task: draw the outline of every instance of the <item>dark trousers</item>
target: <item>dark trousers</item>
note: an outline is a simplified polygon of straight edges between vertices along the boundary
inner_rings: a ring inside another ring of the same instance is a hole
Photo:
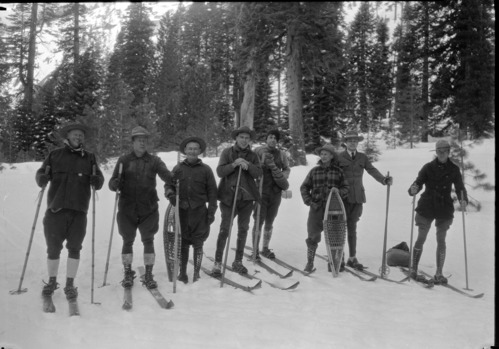
[[[261,230],[264,223],[265,223],[265,230],[272,230],[274,221],[278,213],[279,207],[281,203],[281,192],[277,193],[263,194],[261,203],[260,212],[260,218],[259,225],[258,229]],[[253,217],[256,223],[257,206],[256,204],[254,212]]]
[[[117,220],[119,232],[123,239],[122,254],[126,254],[133,253],[133,244],[135,240],[137,228],[139,230],[144,248],[144,253],[154,253],[154,235],[159,231],[159,214],[157,209],[149,214],[144,216],[139,216],[136,212],[118,211],[117,216]]]
[[[207,221],[207,215],[208,211],[205,205],[203,205],[193,209],[189,208],[185,209],[180,209],[179,212],[180,221],[182,236],[182,244],[193,245],[194,248],[198,247],[202,247],[204,242],[209,237],[210,227]]]
[[[325,208],[325,203],[318,208],[314,208],[313,206],[310,206],[308,218],[307,223],[307,229],[308,237],[306,240],[307,245],[316,248],[318,244],[321,240],[321,234],[323,230],[323,223]]]
[[[86,212],[79,211],[68,209],[62,209],[56,212],[53,212],[49,209],[47,209],[43,222],[44,228],[44,232],[47,248],[48,259],[56,260],[60,258],[60,254],[63,247],[63,242],[66,241],[66,247],[68,250],[68,257],[74,259],[79,259],[83,241],[86,234],[87,216]]]
[[[347,219],[347,231],[348,233],[347,238],[349,250],[349,257],[356,257],[357,235],[357,223],[362,215],[363,209],[363,203],[346,203],[344,202]]]
[[[237,200],[234,216],[235,220],[237,216],[238,235],[237,236],[236,251],[235,260],[242,260],[244,248],[246,241],[252,211],[254,202],[249,200]],[[219,234],[217,240],[217,244],[215,256],[215,260],[221,263],[227,239],[229,235],[230,221],[233,207],[220,203],[220,207],[222,219]]]

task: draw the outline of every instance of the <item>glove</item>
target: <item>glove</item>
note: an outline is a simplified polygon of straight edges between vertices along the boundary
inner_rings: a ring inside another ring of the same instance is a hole
[[[45,187],[47,184],[50,178],[48,177],[50,176],[44,173],[42,174],[40,174],[38,178],[38,185],[41,187]]]
[[[237,158],[232,164],[233,167],[241,166],[241,167],[243,170],[247,170],[249,166],[249,162],[242,158]]]
[[[96,187],[100,184],[100,177],[97,175],[91,175],[90,178],[90,185]]]
[[[171,195],[166,199],[168,199],[171,204],[171,205],[175,207],[176,205],[176,195]]]
[[[276,164],[275,164],[273,155],[269,154],[267,155],[266,155],[264,163],[265,163],[265,165],[271,169],[273,169],[277,168]]]
[[[468,203],[466,200],[462,200],[460,202],[461,208],[463,211],[467,211],[466,210]]]
[[[214,222],[215,218],[214,215],[210,214],[208,214],[207,217],[208,225],[210,225]]]
[[[392,185],[393,183],[393,177],[389,176],[387,176],[383,179],[383,183],[386,185]]]
[[[418,185],[417,184],[413,184],[410,188],[409,191],[411,195],[416,195],[419,189]]]
[[[122,182],[120,179],[116,178],[115,178],[110,181],[109,186],[112,191],[116,191],[121,190]]]

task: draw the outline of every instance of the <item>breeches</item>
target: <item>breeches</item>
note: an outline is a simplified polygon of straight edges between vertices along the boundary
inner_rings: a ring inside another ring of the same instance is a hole
[[[66,247],[68,250],[68,258],[79,259],[83,241],[86,234],[87,216],[87,212],[78,211],[67,209],[62,209],[55,213],[48,209],[47,210],[43,221],[44,227],[44,232],[47,248],[48,259],[59,259],[61,251],[63,247],[63,243],[66,239]]]
[[[117,214],[117,221],[120,235],[122,236],[123,240],[122,254],[133,253],[133,244],[135,240],[137,228],[139,230],[144,248],[144,253],[154,253],[154,235],[159,231],[159,214],[157,209],[149,214],[144,216],[140,216],[135,212],[127,212],[119,211]]]

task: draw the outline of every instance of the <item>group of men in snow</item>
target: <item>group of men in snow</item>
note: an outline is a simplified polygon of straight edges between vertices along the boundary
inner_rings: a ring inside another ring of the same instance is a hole
[[[254,221],[252,238],[256,243],[256,253],[271,259],[276,257],[269,245],[283,192],[287,192],[290,169],[286,155],[278,146],[281,136],[278,130],[270,130],[266,135],[266,144],[252,150],[251,143],[256,137],[255,132],[244,125],[231,133],[236,144],[223,150],[216,171],[220,180],[218,187],[212,169],[198,157],[206,150],[206,142],[198,137],[189,137],[182,141],[179,151],[187,157],[170,171],[161,159],[147,151],[149,133],[144,127],[138,126],[131,131],[132,152],[120,157],[108,184],[110,191],[120,191],[117,218],[119,233],[122,238],[123,287],[127,288],[133,286],[135,273],[132,269],[134,243],[138,229],[143,246],[143,262],[146,270],[143,282],[150,289],[158,287],[152,273],[155,261],[154,238],[159,229],[158,197],[156,187],[157,175],[165,184],[165,196],[173,206],[178,205],[181,231],[181,253],[178,280],[188,283],[187,264],[189,257],[189,246],[193,245],[194,263],[193,281],[198,281],[203,253],[203,245],[209,235],[211,225],[214,221],[218,200],[220,204],[221,218],[212,273],[221,275],[223,254],[232,224],[237,219],[237,237],[235,258],[231,266],[239,273],[248,273],[243,263],[243,251],[246,243],[252,212]],[[84,149],[84,141],[89,131],[83,124],[73,123],[63,127],[60,133],[64,139],[64,146],[49,153],[36,175],[37,184],[42,188],[50,182],[47,200],[47,208],[43,222],[47,249],[48,282],[43,287],[42,294],[51,296],[58,287],[57,278],[61,252],[65,241],[68,252],[65,294],[68,299],[76,298],[78,293],[74,284],[86,229],[91,189],[100,190],[105,180],[94,155]],[[363,267],[356,258],[357,226],[366,199],[362,179],[364,170],[383,185],[392,185],[392,177],[382,175],[372,164],[366,155],[357,151],[358,142],[364,139],[355,132],[348,132],[343,139],[345,150],[339,153],[328,143],[315,150],[320,159],[307,175],[300,189],[303,202],[310,208],[307,223],[307,263],[304,271],[312,271],[316,248],[321,239],[322,225],[326,202],[331,188],[338,188],[346,209],[349,253],[347,265],[361,271]],[[445,241],[446,233],[452,223],[454,208],[450,193],[453,184],[462,204],[467,205],[467,198],[459,168],[449,160],[450,144],[444,140],[436,143],[437,158],[423,167],[409,190],[409,195],[415,195],[426,186],[417,206],[416,224],[418,228],[418,237],[414,246],[412,277],[418,279],[417,267],[431,223],[435,220],[437,231],[437,269],[435,280],[443,283],[447,281],[442,274],[446,248]],[[258,251],[260,231],[263,227],[263,250]]]

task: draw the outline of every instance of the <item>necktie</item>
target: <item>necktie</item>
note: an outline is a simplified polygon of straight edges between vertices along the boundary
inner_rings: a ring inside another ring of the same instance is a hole
[[[353,161],[355,158],[356,152],[352,152],[352,155],[351,156]]]

